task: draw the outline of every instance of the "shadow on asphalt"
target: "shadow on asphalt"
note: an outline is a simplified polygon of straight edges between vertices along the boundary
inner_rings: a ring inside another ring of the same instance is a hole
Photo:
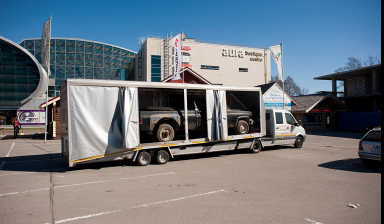
[[[74,167],[68,167],[66,160],[62,157],[61,153],[54,153],[50,154],[46,154],[34,155],[22,156],[10,157],[4,158],[5,164],[1,170],[7,171],[28,172],[47,172],[62,173],[80,170],[97,170],[110,167],[122,167],[126,166],[131,167],[140,167],[130,160],[125,160],[102,162],[96,162],[88,164],[79,164]],[[194,160],[209,158],[224,157],[239,154],[255,154],[249,152],[245,149],[237,150],[206,153],[202,153],[186,155],[180,155],[172,159],[170,159],[169,163],[181,161]],[[158,164],[155,164],[152,160],[151,166],[155,165],[162,166]],[[0,159],[0,165],[2,162]]]
[[[40,139],[44,140],[45,138],[44,134],[26,134],[24,135],[18,135],[18,139]],[[10,134],[6,135],[0,139],[1,140],[15,139],[13,134]]]
[[[375,161],[371,161],[373,162],[369,165],[365,165],[360,158],[353,158],[355,159],[350,159],[338,160],[325,163],[318,165],[319,167],[337,170],[341,170],[353,172],[368,173],[381,173],[381,162]]]
[[[366,133],[354,132],[347,132],[335,131],[321,132],[311,131],[313,132],[308,131],[307,134],[308,135],[319,136],[336,137],[348,138],[355,139],[361,139],[365,134]]]

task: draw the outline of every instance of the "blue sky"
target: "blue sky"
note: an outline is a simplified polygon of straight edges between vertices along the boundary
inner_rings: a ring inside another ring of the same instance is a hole
[[[381,1],[377,0],[289,1],[202,1],[198,0],[192,1],[117,1],[113,0],[105,1],[96,0],[92,1],[71,0],[61,1],[36,1],[0,0],[0,35],[5,37],[17,43],[26,38],[35,38],[40,37],[43,24],[52,14],[52,37],[78,38],[102,42],[123,47],[138,52],[138,37],[155,36],[164,36],[171,31],[174,35],[183,30],[190,39],[264,47],[284,43],[284,70],[285,76],[289,75],[302,87],[308,88],[310,93],[323,90],[331,91],[331,81],[316,81],[312,78],[333,73],[334,70],[345,65],[348,57],[356,57],[366,62],[369,55],[381,57]],[[272,75],[277,75],[277,69],[272,61]]]

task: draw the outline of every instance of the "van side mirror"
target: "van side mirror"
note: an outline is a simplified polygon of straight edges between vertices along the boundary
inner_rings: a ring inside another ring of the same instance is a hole
[[[299,120],[299,125],[302,126],[302,122],[303,121]]]

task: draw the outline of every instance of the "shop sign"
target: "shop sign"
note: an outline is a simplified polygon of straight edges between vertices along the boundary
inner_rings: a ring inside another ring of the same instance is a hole
[[[283,91],[275,85],[264,95],[263,96],[264,101],[265,109],[280,109],[291,110],[291,101],[287,95],[285,93],[284,96],[284,102],[283,99]]]
[[[244,58],[244,54],[246,56],[251,56],[250,61],[261,62],[262,62],[263,59],[262,58],[263,54],[261,53],[251,52],[239,50],[227,49],[223,49],[222,52],[222,56],[227,57],[233,57]]]
[[[183,51],[181,52],[191,52],[191,47],[189,46],[182,46],[181,50]]]
[[[18,110],[17,113],[18,120],[20,121],[21,125],[44,125],[45,123],[45,110]]]

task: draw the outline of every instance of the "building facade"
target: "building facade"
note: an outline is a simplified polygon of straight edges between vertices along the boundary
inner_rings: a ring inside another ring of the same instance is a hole
[[[0,125],[11,125],[16,116],[16,110],[34,97],[39,97],[45,93],[48,80],[47,75],[37,59],[27,50],[16,43],[6,38],[0,36]]]
[[[339,99],[343,100],[348,107],[353,111],[381,111],[381,64],[378,64],[351,70],[335,73],[323,76],[315,77],[315,80],[332,80],[332,92],[336,95],[337,88],[336,85],[336,81],[344,81],[344,91],[342,96],[339,96]]]
[[[116,46],[98,42],[86,40],[70,38],[51,38],[50,43],[50,61],[49,90],[49,97],[54,97],[59,95],[59,86],[67,79],[94,79],[117,80],[132,80],[132,76],[134,63],[134,59],[137,54],[136,52]],[[34,55],[40,64],[41,62],[41,38],[36,38],[34,39],[24,39],[18,44]]]
[[[268,83],[271,79],[271,67],[270,52],[267,48],[263,48],[233,45],[205,42],[189,38],[184,35],[182,37],[182,56],[183,60],[182,67],[187,67],[214,84],[228,85],[233,86],[254,86]],[[159,38],[151,37],[142,40],[142,45],[137,56],[135,72],[135,80],[153,82],[159,82],[173,75],[173,58],[171,37]]]
[[[346,71],[340,72],[313,78],[316,80],[332,80],[332,92],[336,95],[337,88],[336,85],[336,81],[344,81],[344,92],[338,98],[346,104],[349,109],[348,111],[340,113],[339,126],[339,130],[365,132],[368,127],[381,125],[381,112],[382,108],[381,89],[381,83],[382,77],[381,68],[381,64],[373,65]]]

